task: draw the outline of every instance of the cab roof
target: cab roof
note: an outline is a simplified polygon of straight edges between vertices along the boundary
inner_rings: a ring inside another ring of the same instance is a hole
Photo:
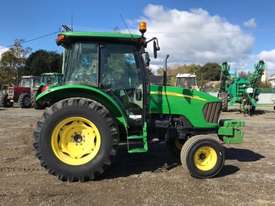
[[[23,75],[25,76],[21,76],[21,79],[32,78],[39,78],[39,76],[27,75]]]
[[[175,76],[178,78],[186,78],[191,77],[189,78],[193,77],[197,77],[196,76],[195,74],[187,73],[179,73]]]
[[[56,72],[52,72],[50,73],[42,73],[41,76],[46,75],[63,75],[60,73]]]
[[[62,34],[67,37],[83,38],[87,38],[104,39],[121,39],[128,40],[126,39],[133,40],[137,40],[141,38],[142,38],[142,36],[137,34],[124,33],[116,32],[63,32],[59,34],[62,35]]]

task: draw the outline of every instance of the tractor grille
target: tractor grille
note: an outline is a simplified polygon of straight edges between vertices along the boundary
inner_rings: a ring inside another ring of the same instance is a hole
[[[207,122],[212,123],[218,123],[219,118],[221,111],[222,107],[222,103],[220,102],[215,102],[213,103],[207,103],[204,108],[203,110],[204,114],[204,118],[205,118]]]

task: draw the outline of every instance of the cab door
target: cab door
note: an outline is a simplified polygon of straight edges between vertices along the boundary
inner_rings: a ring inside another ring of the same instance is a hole
[[[143,73],[141,69],[143,65],[140,58],[137,47],[135,45],[108,43],[100,45],[100,87],[102,88],[114,97],[124,110],[128,118],[129,130],[129,134],[141,134],[144,120],[144,84]]]

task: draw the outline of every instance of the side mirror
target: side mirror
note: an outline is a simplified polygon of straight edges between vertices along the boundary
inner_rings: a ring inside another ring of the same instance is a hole
[[[165,58],[164,66],[163,75],[163,85],[166,86],[167,84],[167,80],[168,80],[167,76],[168,64],[167,64],[169,56],[171,55],[167,54]]]
[[[157,51],[159,51],[160,50],[157,40],[154,40],[153,42],[153,46],[154,58],[157,58]]]
[[[142,90],[141,89],[137,89],[135,92],[136,98],[137,101],[141,101],[142,99]]]
[[[150,53],[146,52],[142,54],[144,62],[146,67],[149,67],[150,63],[150,59],[149,54]]]

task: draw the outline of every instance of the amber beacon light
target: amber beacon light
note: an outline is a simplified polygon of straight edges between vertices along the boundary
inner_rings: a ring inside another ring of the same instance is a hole
[[[146,32],[147,28],[147,23],[145,21],[141,21],[139,24],[139,31],[143,34]]]

